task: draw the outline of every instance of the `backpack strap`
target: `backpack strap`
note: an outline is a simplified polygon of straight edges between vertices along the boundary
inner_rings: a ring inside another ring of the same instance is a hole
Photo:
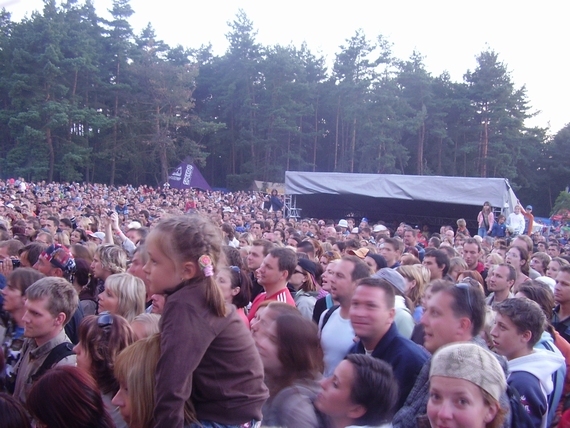
[[[332,315],[334,311],[335,311],[340,308],[340,305],[335,305],[328,309],[323,318],[323,322],[321,328],[321,332],[322,332],[326,324]]]
[[[74,354],[73,349],[73,344],[69,342],[65,342],[58,345],[52,349],[42,364],[39,368],[31,377],[33,382],[37,381],[47,370],[51,368],[57,363],[63,359],[69,356]]]

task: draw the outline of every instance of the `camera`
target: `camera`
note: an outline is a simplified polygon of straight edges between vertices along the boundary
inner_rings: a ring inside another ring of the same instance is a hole
[[[113,211],[108,211],[107,214],[109,216],[111,216],[113,213]]]

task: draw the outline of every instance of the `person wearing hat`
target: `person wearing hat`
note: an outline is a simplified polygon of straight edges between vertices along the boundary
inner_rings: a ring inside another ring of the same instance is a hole
[[[362,260],[364,260],[368,254],[370,250],[368,248],[363,247],[356,249],[348,249],[345,254],[356,256]]]
[[[370,252],[368,252],[368,253],[364,259],[365,263],[370,267],[372,275],[378,271],[383,268],[387,268],[387,263],[385,259],[382,255],[378,254],[374,254]]]
[[[347,231],[349,227],[349,225],[346,219],[341,219],[337,225],[337,226],[341,228],[341,235],[343,235],[347,234]]]
[[[472,287],[466,284],[457,284],[444,280],[436,280],[431,283],[430,296],[425,303],[426,308],[421,320],[425,333],[423,344],[426,350],[433,354],[442,347],[453,343],[470,341],[478,346],[487,347],[478,336],[484,324],[486,311],[485,297],[483,291],[477,287]],[[395,415],[392,422],[395,428],[417,428],[417,417],[426,414],[429,395],[429,377],[432,359],[428,359],[417,377],[414,385],[408,396],[404,405]],[[508,397],[503,393],[500,401],[502,405],[508,406]]]
[[[316,263],[306,258],[299,258],[294,271],[289,280],[289,285],[296,291],[293,293],[295,304],[297,308],[305,318],[312,320],[313,312],[319,287],[316,277],[317,275],[317,267]]]
[[[360,340],[351,348],[350,353],[367,354],[391,364],[398,386],[398,403],[396,409],[402,407],[420,372],[429,355],[418,345],[401,335],[395,323],[396,310],[395,306],[396,296],[395,287],[385,279],[375,278],[365,278],[360,280],[352,298],[349,315],[355,333]]]
[[[34,266],[32,267],[47,276],[62,277],[70,281],[76,269],[74,257],[66,247],[59,244],[52,244],[43,251]]]
[[[433,356],[430,369],[430,377],[429,400],[427,404],[427,416],[432,427],[449,426],[457,426],[477,428],[497,428],[502,425],[507,409],[501,407],[500,400],[507,388],[504,372],[496,357],[489,351],[473,343],[465,342],[452,344],[440,348]],[[462,397],[461,404],[457,405],[458,397]]]
[[[386,267],[381,269],[371,277],[382,279],[388,282],[394,288],[395,296],[395,313],[394,322],[400,334],[404,337],[409,339],[411,336],[415,326],[415,323],[412,314],[414,309],[412,304],[406,296],[405,292],[406,288],[406,282],[403,276],[395,270]]]

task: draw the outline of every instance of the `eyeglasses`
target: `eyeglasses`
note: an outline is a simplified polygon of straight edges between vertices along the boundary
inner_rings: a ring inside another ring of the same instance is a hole
[[[303,274],[305,273],[303,271],[295,270],[294,273]]]
[[[101,328],[109,327],[109,326],[113,325],[113,319],[112,314],[108,311],[104,311],[99,314],[98,321],[98,326]]]
[[[469,308],[472,315],[474,312],[471,298],[471,294],[470,290],[472,287],[469,283],[463,282],[456,284],[456,287],[466,290],[468,301]]]

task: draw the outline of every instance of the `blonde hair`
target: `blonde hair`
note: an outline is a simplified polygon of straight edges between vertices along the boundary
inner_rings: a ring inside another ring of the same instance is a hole
[[[118,302],[117,314],[132,322],[136,316],[144,312],[145,308],[146,289],[143,281],[139,278],[127,273],[110,275],[105,282],[105,288],[117,296]]]
[[[144,328],[144,339],[154,335],[159,333],[160,329],[159,330],[160,315],[153,313],[143,313],[136,316],[131,323],[131,326],[136,323],[141,324]]]
[[[454,257],[450,259],[450,263],[448,273],[451,277],[451,272],[455,271],[457,268],[458,272],[458,275],[462,273],[464,271],[468,269],[468,265],[462,257]],[[455,282],[455,277],[454,280]]]
[[[222,234],[220,228],[213,223],[209,218],[199,214],[171,217],[160,221],[150,234],[146,241],[151,239],[166,256],[179,263],[192,262],[199,268],[195,277],[203,277],[206,283],[205,297],[208,307],[213,314],[222,317],[226,315],[226,306],[220,290],[215,281],[215,272],[223,264],[224,256],[222,250]],[[205,276],[197,261],[202,256],[209,256],[212,262],[214,270],[214,275]]]
[[[160,348],[160,335],[156,334],[138,341],[124,349],[116,359],[114,373],[116,378],[121,386],[126,386],[127,392],[131,406],[131,420],[130,426],[141,428],[152,428],[154,424],[153,412],[155,405],[154,397],[155,389],[155,374],[158,361],[161,353]],[[184,423],[196,422],[195,411],[189,399],[184,406]]]
[[[99,257],[102,267],[107,270],[111,272],[111,274],[124,273],[127,267],[127,255],[125,251],[120,247],[114,244],[104,244],[97,247],[95,254]]]
[[[57,240],[58,243],[68,248],[70,247],[70,240],[69,235],[67,231],[60,231],[62,232],[57,232],[54,236],[54,240]]]
[[[426,286],[430,280],[430,272],[425,266],[418,264],[412,265],[401,265],[395,270],[410,281],[415,280],[416,284],[407,294],[407,295],[415,307],[419,306]]]
[[[487,255],[486,260],[490,260],[492,265],[497,265],[505,263],[503,257],[499,254],[495,253],[491,253]]]
[[[120,385],[126,386],[127,392],[131,406],[131,426],[142,428],[152,428],[154,424],[153,418],[155,383],[155,374],[156,368],[160,354],[160,335],[154,335],[147,339],[140,340],[129,346],[122,351],[116,359],[114,373]]]

